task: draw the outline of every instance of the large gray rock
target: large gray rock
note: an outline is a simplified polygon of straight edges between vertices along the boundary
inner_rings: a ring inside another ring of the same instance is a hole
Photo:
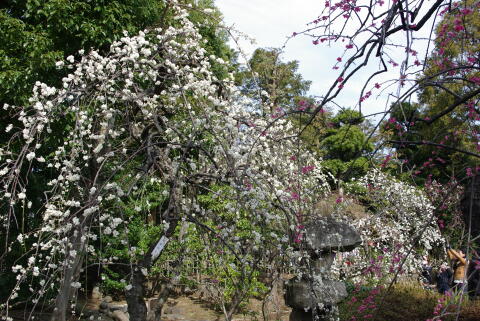
[[[123,312],[127,312],[128,310],[128,306],[125,302],[125,304],[117,303],[110,303],[108,304],[108,308],[110,311],[114,311],[119,310]]]
[[[317,304],[333,305],[343,300],[348,295],[346,289],[345,284],[342,282],[328,279],[323,280],[319,278],[314,281],[292,279],[287,282],[285,288],[285,301],[288,306],[297,309],[307,309],[316,308]]]
[[[359,246],[362,242],[361,238],[354,228],[345,223],[337,221],[330,217],[325,217],[313,223],[308,224],[305,228],[306,245],[308,250],[315,252],[319,251],[323,252],[332,250],[344,252],[353,250],[355,247]]]
[[[308,311],[293,309],[290,315],[289,320],[290,321],[311,321],[312,319],[312,311]]]
[[[129,315],[124,312],[120,310],[116,310],[112,312],[111,315],[112,318],[117,321],[129,321]]]
[[[313,319],[312,315],[312,311],[308,311],[296,309],[293,309],[291,315],[290,313],[289,321],[312,321]],[[317,315],[317,319],[314,320],[323,321],[331,320],[327,314],[320,311],[319,311]]]
[[[331,267],[335,258],[336,254],[332,252],[325,252],[320,254],[318,258],[314,260],[311,260],[310,264],[311,264],[312,273],[315,275],[327,275],[330,273]]]
[[[352,227],[345,223],[334,220],[332,217],[324,217],[314,222],[307,224],[305,228],[305,240],[304,244],[311,258],[307,258],[310,264],[310,276],[300,279],[292,279],[285,284],[285,301],[288,306],[292,307],[292,312],[290,316],[290,321],[313,321],[312,310],[319,316],[321,320],[327,320],[333,307],[348,296],[344,282],[332,280],[328,278],[331,266],[334,260],[336,252],[341,252],[350,251],[362,243],[361,237]]]

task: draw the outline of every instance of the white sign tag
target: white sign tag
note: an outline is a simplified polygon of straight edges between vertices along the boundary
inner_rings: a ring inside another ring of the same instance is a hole
[[[152,262],[155,262],[156,258],[158,257],[169,240],[166,236],[162,236],[160,240],[159,240],[151,254],[152,260]]]

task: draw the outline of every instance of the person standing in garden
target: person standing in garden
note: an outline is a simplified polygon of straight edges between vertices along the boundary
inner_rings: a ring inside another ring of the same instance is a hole
[[[437,283],[437,289],[440,294],[446,294],[450,289],[450,281],[452,277],[453,274],[451,270],[446,263],[443,263],[440,267],[440,269],[436,279]]]
[[[422,266],[422,270],[421,275],[423,279],[424,280],[422,280],[425,285],[425,286],[429,287],[431,286],[433,282],[432,275],[432,267],[429,262],[427,256],[425,256],[423,257]]]
[[[456,251],[448,247],[447,249],[447,253],[449,257],[453,262],[454,266],[454,281],[453,288],[456,292],[460,291],[464,291],[464,285],[466,285],[466,271],[467,261],[465,258],[465,254],[460,250]]]

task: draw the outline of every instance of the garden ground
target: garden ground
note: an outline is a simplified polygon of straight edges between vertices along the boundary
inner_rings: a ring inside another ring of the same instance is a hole
[[[382,290],[370,300],[368,298],[371,294],[371,289],[364,288],[356,292],[352,292],[340,305],[340,321],[364,320],[381,321],[424,321],[433,318],[435,309],[440,299],[445,298],[432,290],[426,290],[415,282],[397,284],[388,292]],[[163,309],[162,321],[220,321],[225,319],[221,312],[214,309],[202,299],[200,293],[196,292],[191,295],[180,295],[169,299]],[[289,321],[290,308],[285,305],[281,294],[279,290],[266,304],[267,317],[269,321]],[[233,321],[250,321],[263,320],[262,306],[263,302],[257,299],[251,299],[242,312],[234,315]],[[460,314],[458,320],[467,321],[480,321],[480,300],[472,301],[464,299],[460,306]],[[459,307],[454,298],[445,301],[450,302],[448,310],[450,314],[435,320],[451,321],[456,319],[456,312]],[[18,311],[12,315],[14,321],[26,320],[23,312]],[[35,320],[49,321],[49,313],[37,313]],[[113,319],[97,313],[95,319],[106,321],[113,321]],[[84,319],[72,318],[68,321],[87,320],[90,318]],[[125,301],[117,301],[118,304],[125,304]]]

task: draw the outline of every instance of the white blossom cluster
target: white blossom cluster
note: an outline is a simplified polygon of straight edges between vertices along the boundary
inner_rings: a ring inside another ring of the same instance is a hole
[[[274,240],[279,252],[288,249],[289,236],[301,222],[298,214],[308,215],[313,206],[329,189],[320,161],[302,148],[290,122],[282,118],[273,120],[251,112],[255,101],[241,96],[231,79],[218,80],[212,72],[211,63],[225,64],[220,58],[206,57],[202,37],[188,19],[186,11],[177,8],[177,27],[144,31],[133,37],[126,35],[112,45],[109,54],[104,56],[95,51],[86,54],[82,51],[57,64],[57,68],[67,68],[73,72],[64,78],[61,88],[53,88],[41,83],[35,84],[29,107],[3,106],[19,113],[20,128],[9,126],[6,131],[11,133],[11,144],[0,150],[0,186],[3,200],[9,203],[7,215],[0,220],[5,231],[19,214],[25,212],[41,221],[39,229],[19,236],[17,242],[33,244],[28,265],[14,267],[18,283],[3,308],[8,308],[21,286],[33,276],[41,278],[40,289],[32,290],[32,300],[38,301],[49,287],[65,284],[76,289],[82,285],[67,272],[82,264],[86,254],[97,256],[96,249],[88,242],[100,240],[104,234],[126,239],[128,221],[117,210],[121,201],[152,180],[171,187],[168,193],[180,216],[196,215],[201,218],[210,214],[201,209],[187,191],[214,181],[233,186],[233,195],[217,195],[231,200],[228,210],[233,213],[248,212],[253,224],[271,223],[277,227],[276,232],[266,236],[259,233],[251,241],[251,248],[261,250],[266,237]],[[29,199],[28,176],[48,172],[50,179],[41,200],[44,204],[38,212],[29,212],[33,199]],[[234,226],[223,229],[221,237],[228,238],[234,234]],[[101,264],[113,263],[116,258],[96,257]],[[220,82],[227,94],[218,95]],[[63,132],[58,132],[58,126],[64,126]],[[20,149],[8,148],[20,145]]]
[[[376,280],[389,279],[401,268],[403,274],[417,273],[421,270],[422,256],[427,254],[436,247],[443,246],[445,242],[433,216],[433,207],[424,192],[415,187],[399,181],[375,168],[353,184],[366,189],[365,197],[375,208],[375,212],[365,217],[354,220],[350,223],[360,232],[363,242],[362,246],[343,256],[342,260],[337,260],[335,264],[335,270],[338,274],[342,270],[349,277],[354,277],[358,280],[369,278]]]

